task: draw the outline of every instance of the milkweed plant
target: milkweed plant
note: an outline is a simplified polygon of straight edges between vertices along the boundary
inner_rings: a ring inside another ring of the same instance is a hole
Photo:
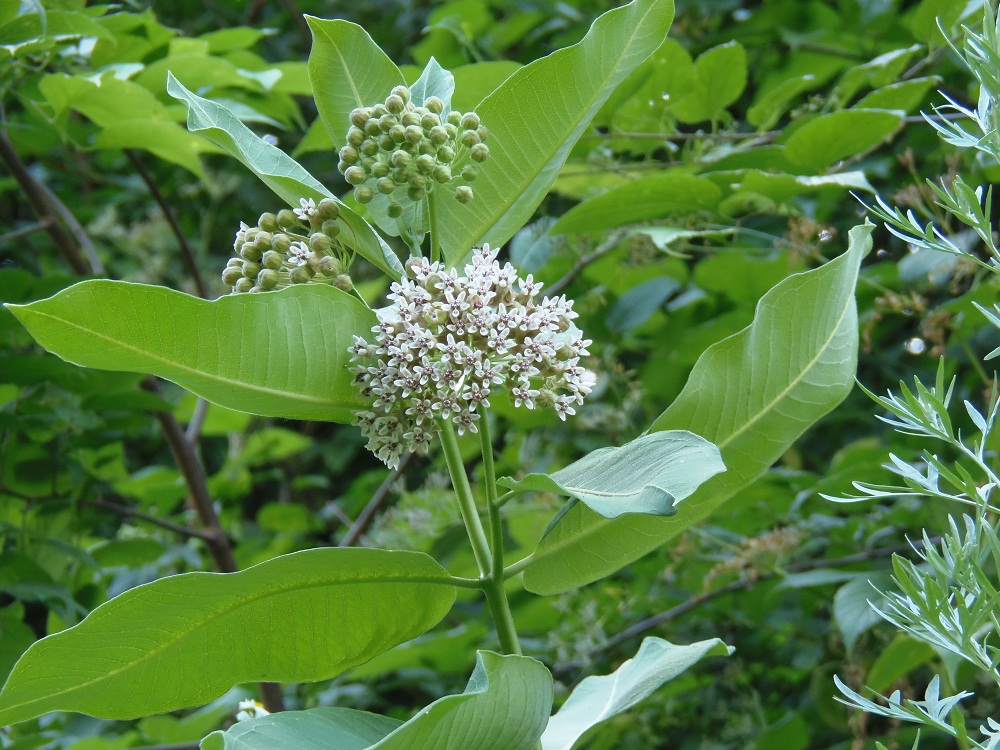
[[[240,683],[292,683],[330,679],[434,628],[446,617],[461,590],[477,595],[492,626],[464,692],[439,699],[406,721],[347,708],[317,707],[273,713],[255,699],[241,702],[238,722],[205,738],[202,748],[306,748],[569,750],[593,726],[629,708],[700,659],[732,652],[716,637],[683,646],[650,636],[613,675],[585,678],[553,714],[553,679],[545,664],[523,652],[508,592],[521,588],[541,597],[565,592],[616,572],[703,518],[764,473],[804,430],[837,405],[852,388],[857,354],[856,277],[870,243],[871,224],[853,229],[846,252],[822,266],[791,276],[762,298],[751,326],[705,350],[679,396],[634,441],[593,451],[568,466],[498,478],[494,456],[499,402],[569,423],[595,394],[603,372],[571,301],[508,263],[502,247],[531,219],[575,143],[613,92],[663,43],[674,15],[671,0],[635,0],[598,18],[582,41],[490,82],[452,74],[432,59],[416,80],[408,80],[362,28],[344,21],[307,18],[314,37],[308,67],[318,113],[332,144],[326,177],[342,177],[349,187],[342,197],[247,127],[222,104],[199,96],[170,75],[166,91],[188,107],[188,126],[240,161],[276,193],[273,205],[250,207],[220,277],[231,293],[211,302],[162,288],[107,280],[86,280],[46,300],[9,308],[41,345],[81,366],[159,375],[216,404],[252,414],[356,424],[374,455],[391,469],[413,454],[444,462],[471,553],[468,569],[452,571],[422,551],[323,547],[284,555],[238,572],[181,574],[138,586],[99,606],[83,622],[34,643],[15,666],[0,695],[0,727],[54,711],[73,711],[107,719],[128,719],[205,704]],[[538,492],[566,498],[533,551],[510,562],[504,531],[505,507]],[[921,388],[917,397],[891,402],[906,425],[951,440],[939,423],[939,391]],[[953,544],[935,562],[972,561],[964,549],[997,540],[982,524],[989,491],[968,496],[983,512],[955,527]],[[897,622],[924,633],[919,606],[900,598],[894,611]],[[387,276],[389,293],[377,302],[358,290],[374,274]],[[959,596],[957,616],[982,624],[982,613]],[[901,575],[918,591],[924,573],[902,566]],[[984,646],[975,658],[994,669],[993,652]],[[930,483],[948,470],[934,463]],[[986,435],[996,410],[981,418]]]

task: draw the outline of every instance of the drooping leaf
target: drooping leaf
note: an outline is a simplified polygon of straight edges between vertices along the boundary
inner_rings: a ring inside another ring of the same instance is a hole
[[[42,346],[69,362],[97,369],[149,373],[171,380],[214,403],[248,413],[291,418],[349,422],[361,405],[345,366],[349,360],[347,350],[354,334],[367,336],[376,316],[354,296],[325,285],[297,285],[282,291],[250,295],[231,295],[209,302],[165,288],[106,280],[89,280],[73,286],[47,299],[29,304],[7,306]]]
[[[200,745],[201,750],[274,750],[278,748],[293,748],[297,750],[366,750],[403,723],[398,720],[359,710],[333,707],[323,707],[302,711],[287,711],[236,723],[226,731],[216,731],[203,739]]]
[[[576,498],[606,518],[616,518],[624,514],[672,515],[677,512],[676,504],[690,496],[703,482],[726,469],[716,446],[691,432],[675,430],[658,432],[642,436],[620,447],[607,447],[592,452],[583,458],[551,474],[530,473],[522,479],[500,478],[499,483],[511,490],[552,492]]]
[[[361,26],[342,20],[325,20],[306,15],[306,20],[312,33],[313,41],[308,64],[309,76],[318,112],[335,146],[339,148],[345,145],[350,113],[355,108],[370,106],[385,100],[393,87],[404,83],[402,73]]]
[[[524,586],[535,593],[557,593],[597,580],[646,554],[719,508],[727,500],[766,471],[807,428],[841,402],[851,390],[856,367],[858,339],[854,291],[860,261],[871,247],[871,223],[852,229],[847,252],[818,269],[790,276],[760,299],[752,325],[711,347],[700,357],[678,399],[653,423],[652,430],[695,429],[718,446],[728,470],[705,483],[683,503],[677,515],[666,518],[643,516],[606,520],[581,504],[574,505],[548,531],[524,565]]]
[[[601,195],[582,202],[562,215],[550,231],[554,234],[599,231],[627,224],[663,218],[673,215],[687,215],[698,211],[714,209],[721,198],[722,190],[708,178],[677,171],[646,176],[612,189]]]
[[[479,177],[474,186],[476,197],[470,204],[460,204],[455,200],[440,200],[430,220],[448,264],[457,263],[473,245],[486,241],[495,246],[504,244],[528,220],[552,184],[573,145],[613,90],[663,42],[673,17],[673,0],[634,0],[629,5],[609,11],[596,20],[585,38],[578,45],[559,50],[518,70],[476,108],[489,133],[490,158],[479,166]],[[466,153],[456,160],[453,172],[461,169],[468,158]],[[538,92],[554,92],[541,98]]]
[[[685,671],[706,656],[728,656],[734,651],[718,638],[680,646],[652,636],[644,639],[635,657],[626,661],[613,674],[587,677],[575,688],[561,708],[550,720],[541,738],[542,750],[571,750],[579,738],[590,728],[629,709],[647,697],[662,685]]]
[[[368,549],[324,548],[284,555],[235,574],[192,573],[168,577],[133,589],[97,608],[81,624],[38,641],[20,659],[0,694],[0,723],[7,725],[55,710],[76,711],[103,718],[123,719],[170,711],[211,701],[236,684],[252,681],[309,681],[329,678],[429,629],[447,613],[456,597],[446,572],[432,558],[422,553]]]
[[[168,75],[167,90],[170,95],[186,104],[188,108],[188,128],[203,135],[239,160],[290,205],[298,207],[300,198],[322,199],[329,198],[338,199],[333,194],[287,154],[257,136],[227,109],[218,103],[198,96],[189,91],[176,79]],[[361,255],[394,278],[402,276],[402,265],[392,251],[364,219],[338,200],[342,222],[346,225],[345,238]]]
[[[841,159],[858,155],[875,146],[895,133],[904,124],[905,114],[899,111],[854,109],[837,111],[813,119],[794,132],[785,144],[785,154],[791,161],[819,171],[827,169]]]

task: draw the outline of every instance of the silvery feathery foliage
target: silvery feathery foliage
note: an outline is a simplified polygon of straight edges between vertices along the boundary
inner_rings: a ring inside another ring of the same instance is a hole
[[[574,411],[594,385],[595,375],[580,364],[590,343],[571,322],[577,316],[566,297],[535,299],[541,287],[530,275],[521,279],[512,265],[497,262],[497,251],[485,246],[475,249],[462,277],[456,270],[423,258],[411,258],[406,265],[407,277],[391,286],[390,305],[378,311],[375,344],[356,336],[351,350],[355,383],[372,408],[359,414],[356,422],[369,439],[368,448],[391,468],[405,451],[426,452],[440,420],[451,420],[460,433],[477,431],[476,423],[496,386],[507,387],[516,406],[553,408],[562,420]]]

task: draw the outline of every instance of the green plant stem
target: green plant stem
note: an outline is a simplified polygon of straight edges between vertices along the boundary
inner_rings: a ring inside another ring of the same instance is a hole
[[[441,429],[440,436],[453,487],[455,491],[461,515],[468,534],[480,573],[484,580],[490,576],[491,554],[486,534],[479,515],[460,453],[456,434],[450,421],[442,419],[437,422]]]

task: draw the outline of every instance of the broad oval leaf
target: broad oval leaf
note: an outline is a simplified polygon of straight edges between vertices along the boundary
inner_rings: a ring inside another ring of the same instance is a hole
[[[558,712],[551,718],[541,738],[542,750],[571,750],[582,735],[590,728],[629,709],[647,697],[666,682],[682,673],[706,656],[729,656],[734,650],[717,638],[686,645],[676,645],[659,638],[649,637],[644,639],[635,657],[626,661],[612,674],[586,677],[572,692]]]
[[[532,750],[542,735],[552,703],[552,679],[545,667],[536,660],[521,656],[506,656],[479,650],[476,666],[464,693],[439,699],[402,724],[359,711],[324,709],[276,714],[240,723],[225,732],[215,732],[203,741],[202,750],[272,750],[276,748],[294,748],[298,750],[514,750]],[[360,738],[369,737],[384,729],[377,741],[367,744]]]
[[[309,681],[329,678],[429,629],[450,610],[456,595],[447,572],[429,556],[421,553],[369,549],[327,548],[288,554],[236,573],[191,573],[164,578],[131,590],[95,609],[82,623],[35,643],[17,663],[0,695],[0,725],[23,721],[53,710],[76,711],[107,719],[126,719],[201,704],[218,697],[235,684],[253,681]]]
[[[474,186],[476,200],[464,205],[454,200],[439,200],[433,208],[431,223],[448,265],[454,265],[475,245],[485,241],[495,246],[503,244],[526,223],[546,194],[575,142],[616,87],[662,44],[674,15],[673,0],[635,0],[626,6],[609,11],[597,19],[579,44],[557,51],[516,71],[476,108],[489,132],[490,158],[477,167],[480,175]],[[468,155],[456,160],[454,171],[460,171]]]
[[[819,268],[789,277],[767,292],[758,304],[755,319],[748,328],[708,348],[695,365],[685,387],[674,402],[654,423],[651,430],[694,429],[717,445],[728,470],[705,483],[682,506],[677,515],[667,518],[629,517],[607,520],[578,503],[552,525],[533,553],[519,567],[524,570],[524,586],[537,594],[559,593],[602,578],[646,554],[719,508],[723,503],[766,471],[810,425],[838,405],[852,389],[858,350],[857,314],[854,293],[860,262],[871,247],[871,223],[851,229],[848,252]]]
[[[675,430],[644,435],[620,447],[602,448],[550,475],[537,473],[530,474],[519,480],[500,478],[499,483],[509,489],[520,491],[547,491],[576,498],[607,519],[630,513],[672,515],[677,512],[676,505],[711,477],[725,470],[718,447],[691,432]]]
[[[83,281],[49,298],[26,305],[6,305],[42,346],[69,362],[97,369],[155,374],[180,385],[214,403],[240,411],[268,416],[346,422],[352,421],[355,410],[363,407],[346,368],[353,334],[368,336],[377,319],[359,299],[332,287],[318,284],[297,285],[278,292],[226,296],[210,302],[165,288],[108,280]]]
[[[843,110],[820,116],[808,122],[794,132],[785,144],[785,154],[790,161],[819,171],[827,169],[839,160],[863,153],[893,135],[905,123],[905,113],[898,111],[866,109]]]
[[[213,101],[195,95],[168,73],[167,93],[185,103],[188,109],[187,125],[190,131],[200,133],[241,162],[264,182],[276,194],[290,205],[298,207],[300,198],[331,198],[338,201],[342,221],[346,226],[345,239],[357,252],[389,275],[398,278],[402,275],[402,265],[391,249],[362,217],[348,207],[293,159],[278,148],[258,137],[225,107]]]
[[[603,194],[582,202],[565,213],[550,230],[552,234],[598,231],[628,224],[658,219],[677,214],[686,215],[697,211],[714,209],[721,199],[722,190],[708,178],[680,172],[669,172],[639,178],[631,182],[612,189]]]
[[[685,95],[680,96],[673,104],[673,111],[681,122],[692,123],[718,118],[728,106],[739,98],[747,84],[747,66],[746,51],[739,42],[731,41],[708,50],[700,55],[694,63],[693,84]]]

